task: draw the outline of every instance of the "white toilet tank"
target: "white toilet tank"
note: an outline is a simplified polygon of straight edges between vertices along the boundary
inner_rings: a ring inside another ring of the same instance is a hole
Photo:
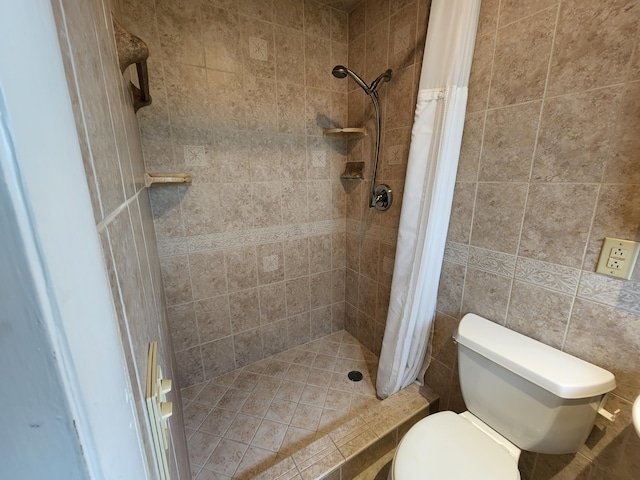
[[[593,426],[598,407],[603,395],[615,388],[615,378],[610,372],[473,314],[467,314],[461,321],[454,338],[458,343],[460,383],[463,397],[469,411],[520,448],[535,452],[560,454],[576,452],[585,441]]]

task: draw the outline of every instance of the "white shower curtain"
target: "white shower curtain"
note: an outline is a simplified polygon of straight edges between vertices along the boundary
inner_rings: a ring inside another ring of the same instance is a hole
[[[421,381],[430,359],[430,340],[453,195],[464,122],[470,72],[481,0],[433,0],[428,29],[408,163],[400,222],[390,302],[377,377],[377,393],[382,399],[417,381]]]

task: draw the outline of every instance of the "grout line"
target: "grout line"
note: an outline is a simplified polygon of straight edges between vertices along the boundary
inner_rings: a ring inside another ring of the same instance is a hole
[[[515,254],[516,258],[516,262],[512,278],[511,285],[507,301],[507,308],[505,314],[505,326],[507,325],[510,311],[514,285],[516,280],[516,275],[518,260],[520,256],[521,246],[527,209],[529,202],[529,196],[532,184],[532,177],[534,169],[543,115],[554,50],[555,44],[556,34],[558,26],[560,13],[560,6],[556,4],[557,11],[552,36],[552,40],[549,52],[549,56],[547,64],[547,70],[543,92],[542,99],[537,99],[534,101],[541,101],[534,145],[532,154],[523,207],[517,246]],[[535,182],[537,185],[542,184],[542,182]]]
[[[498,20],[497,28],[500,29],[513,25],[517,23],[531,18],[541,13],[556,7],[559,7],[562,0],[556,0],[557,4],[535,11],[535,12],[505,24],[501,25]],[[497,19],[499,20],[500,15]]]

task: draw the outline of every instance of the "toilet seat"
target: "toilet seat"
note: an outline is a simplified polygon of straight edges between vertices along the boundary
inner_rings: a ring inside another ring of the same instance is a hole
[[[392,480],[422,480],[429,479],[438,480],[442,479],[453,480],[521,480],[516,460],[509,451],[465,418],[450,411],[446,411],[429,416],[415,424],[407,433],[398,446],[393,461],[391,476]]]

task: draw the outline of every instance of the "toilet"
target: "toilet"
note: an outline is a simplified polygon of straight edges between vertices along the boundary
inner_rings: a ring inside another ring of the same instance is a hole
[[[448,411],[433,414],[418,422],[405,434],[397,448],[389,474],[390,480],[519,480],[518,461],[521,450],[543,453],[563,454],[576,452],[587,438],[593,426],[603,396],[615,388],[615,378],[610,372],[494,323],[475,314],[466,314],[453,337],[458,346],[458,360],[461,390],[468,410],[460,414]]]

